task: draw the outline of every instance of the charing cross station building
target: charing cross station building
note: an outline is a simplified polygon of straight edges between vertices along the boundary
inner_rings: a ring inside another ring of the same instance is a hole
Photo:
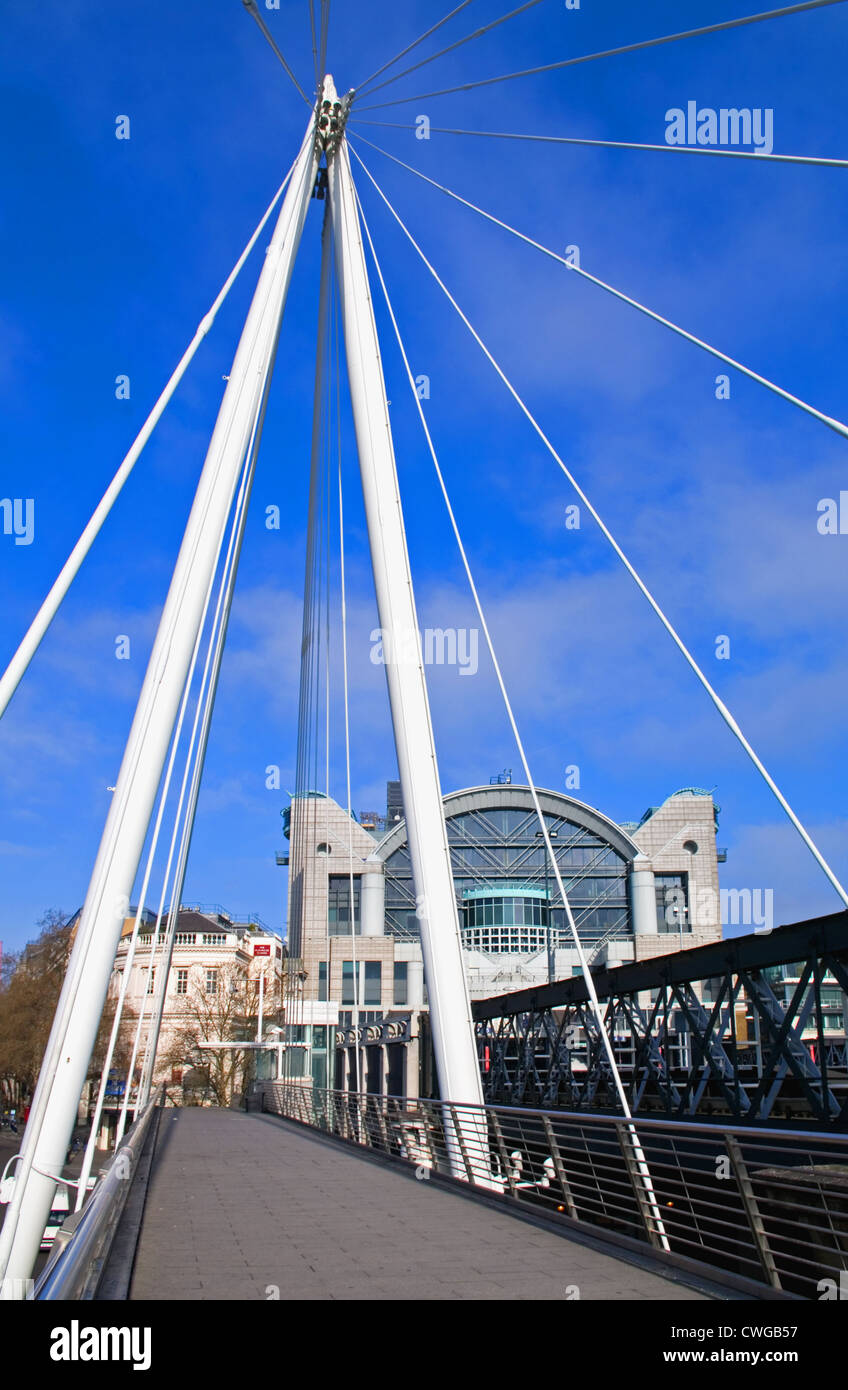
[[[358,1039],[361,1089],[386,1094],[418,1095],[427,1025],[427,1002],[416,900],[399,784],[389,782],[386,817],[361,812],[358,820],[321,792],[294,796],[284,822],[289,841],[288,952],[298,990],[286,1005],[289,1034],[298,1044],[287,1051],[286,1075],[314,1085],[353,1089]],[[558,867],[589,967],[612,966],[714,942],[722,937],[716,839],[716,809],[710,791],[687,787],[647,810],[639,822],[618,824],[585,803],[552,790],[538,793]],[[501,781],[448,794],[443,800],[470,997],[483,998],[578,974],[581,968],[529,788]]]

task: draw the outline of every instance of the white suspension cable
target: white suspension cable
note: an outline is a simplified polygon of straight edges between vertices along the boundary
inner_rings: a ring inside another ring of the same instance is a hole
[[[316,29],[315,8],[315,0],[309,0],[309,8],[311,36],[314,70],[316,86],[316,91],[320,89],[321,81],[321,73],[319,72],[318,53],[318,45]]]
[[[423,408],[365,215],[357,192],[360,215],[406,371],[409,384],[416,401],[417,409],[460,556],[489,652],[509,723],[531,794],[535,811],[544,840],[546,853],[563,903],[571,935],[578,957],[603,1046],[607,1056],[620,1106],[625,1117],[631,1120],[632,1114],[623,1085],[609,1034],[606,1028],[593,979],[572,912],[541,805],[536,784],[533,778],[486,618]],[[628,1126],[658,1236],[665,1250],[670,1248],[666,1237],[648,1168],[634,1126]]]
[[[776,162],[815,166],[848,168],[848,159],[781,154],[759,150],[755,151],[688,145],[655,144],[636,142],[514,133],[498,131],[482,131],[453,128],[431,127],[431,133],[443,133],[488,138],[582,146],[640,150],[724,157],[752,160],[759,162]],[[405,123],[359,120],[354,124],[409,130],[414,130],[416,126]]]
[[[24,1147],[22,1151],[22,1169],[17,1175],[17,1179],[23,1191],[33,1165],[33,1156],[45,1117],[53,1081],[58,1067],[62,1041],[59,1014],[57,1010],[39,1077],[39,1083],[27,1127]],[[71,960],[63,989],[63,996],[65,1003],[62,1019],[70,1017],[75,1009],[78,992],[85,977],[89,951],[92,947],[92,940],[90,936],[82,942],[82,950]],[[195,342],[199,342],[201,337],[207,332],[217,310],[260,233],[264,224],[280,195],[278,193],[255,232],[239,261],[221,291],[215,303],[199,327]],[[96,520],[98,524],[88,539],[88,549],[108,510],[108,506],[100,517],[99,514],[126,464],[127,459],[103,500],[65,568],[66,572],[88,536],[88,532]],[[153,420],[153,415],[161,403],[162,409],[167,402],[165,398],[169,389],[178,383],[176,371],[149,420]],[[9,1219],[3,1229],[6,1236],[6,1226],[10,1234],[10,1239],[14,1239],[14,1221]],[[297,163],[296,160],[287,174],[280,191],[281,193],[290,180]],[[251,337],[251,343],[255,345],[261,328],[261,321],[254,326],[254,331]],[[177,371],[184,367],[190,359],[188,355],[192,350],[191,344]],[[139,739],[135,749],[135,760],[139,758],[143,740]],[[229,440],[233,425],[231,418],[226,429],[225,439]],[[81,564],[85,551],[77,558],[76,569]],[[57,589],[65,573],[64,570],[51,594]],[[216,554],[220,553],[221,540],[219,535]],[[75,570],[68,576],[66,589],[73,577]],[[10,1210],[9,1218],[17,1216],[17,1210]],[[172,618],[172,627],[177,618],[176,610]],[[43,609],[51,599],[49,595]],[[199,532],[195,544],[199,543]],[[115,500],[113,496],[108,504]],[[61,601],[61,596],[56,604]]]
[[[309,108],[313,109],[313,102],[310,101],[285,58],[262,17],[256,5],[256,0],[243,0],[244,7],[255,21],[298,92]]]
[[[452,10],[439,21],[391,59],[385,63],[362,82],[354,89],[360,92],[364,89],[377,77],[434,33],[457,14],[468,6],[473,0],[462,0],[462,3]]]
[[[205,697],[201,683],[192,737],[196,737],[197,721],[202,705],[203,715],[194,763],[192,782],[185,814],[178,862],[171,897],[168,925],[163,944],[159,981],[156,990],[141,1079],[134,1113],[136,1117],[149,1099],[183,889],[210,729],[248,511],[249,502],[261,438],[279,335],[279,324],[274,342],[264,366],[258,408],[249,440],[237,499],[204,671],[204,683],[208,679]],[[152,967],[155,946],[151,945],[150,962]],[[157,928],[161,920],[162,904],[160,900]],[[179,817],[179,809],[175,821],[175,832]],[[185,778],[180,795],[184,794]]]
[[[330,12],[330,0],[322,0],[321,9],[321,28],[319,70],[319,84],[323,79],[326,70]]]
[[[123,1019],[123,1010],[133,967],[141,920],[146,903],[148,889],[177,752],[199,652],[207,613],[214,585],[214,575],[208,587],[201,620],[184,688],[177,720],[172,738],[167,768],[160,794],[156,820],[150,844],[133,927],[125,958],[113,1022],[102,1068],[100,1084],[83,1161],[75,1208],[80,1210],[87,1196],[87,1183],[93,1161],[96,1142],[114,1052]],[[125,1100],[129,1093],[136,1047],[134,1047],[125,1090]],[[155,946],[152,940],[147,975],[149,980]],[[146,985],[143,984],[142,1013]],[[219,554],[223,539],[223,530],[219,542]]]
[[[421,60],[410,67],[380,83],[368,93],[369,97],[378,91],[443,56],[455,50],[474,39],[480,37],[496,28],[501,24],[519,15],[541,3],[541,0],[526,0],[520,6],[468,34],[441,50]]]
[[[474,89],[526,76],[540,74],[599,59],[637,51],[687,38],[691,38],[824,7],[844,2],[844,0],[806,0],[806,2],[761,13],[724,21],[674,34],[646,40],[590,54],[570,58],[547,64],[468,83],[449,88],[361,108],[363,110],[381,109],[386,107]]]
[[[351,923],[351,943],[354,995],[352,1020],[354,1033],[356,1065],[355,1069],[356,1091],[357,1095],[362,1093],[359,1035],[359,988],[354,897],[353,853],[350,754],[349,686],[347,643],[347,618],[344,543],[344,519],[341,456],[339,451],[338,472],[339,539],[343,683],[344,705],[346,789],[346,805],[348,820],[349,886]],[[362,904],[360,900],[360,924],[362,919]],[[338,360],[336,366],[338,375]]]
[[[470,332],[546,448],[560,468],[645,597],[714,704],[724,721],[741,745],[842,900],[848,907],[848,894],[747,739],[726,705],[709,681],[650,591],[522,399],[424,253],[355,150],[356,156],[381,198],[445,295]]]
[[[824,413],[728,355],[577,265],[573,265],[562,256],[466,199],[446,186],[437,182],[361,136],[362,141],[455,200],[559,263],[570,271],[595,284],[607,292],[748,377],[844,437],[848,439],[848,425]]]
[[[143,449],[183,377],[199,346],[209,331],[219,310],[291,178],[296,161],[290,169],[208,312],[201,321],[195,334],[146,420],[35,617],[0,681],[0,718],[4,712],[29,664]]]
[[[276,343],[265,365],[257,412],[248,444],[230,529],[230,537],[218,588],[218,597],[207,646],[207,652],[184,769],[148,963],[116,1142],[120,1142],[127,1116],[131,1088],[144,1020],[147,996],[153,982],[165,901],[171,888],[167,928],[161,942],[160,974],[152,1009],[151,1024],[146,1043],[141,1083],[138,1089],[134,1111],[135,1118],[148,1097],[166,992],[175,931],[178,921],[187,856],[193,827],[200,781],[237,568],[274,358]],[[190,774],[192,779],[173,888],[170,883],[171,868]],[[212,588],[211,582],[198,635],[198,645],[204,629]],[[203,723],[198,741],[198,726],[202,716]]]
[[[114,1020],[101,1075],[101,1081],[89,1138],[84,1157],[76,1209],[80,1209],[86,1195],[86,1185],[92,1164],[97,1131],[102,1111],[107,1083],[119,1031],[136,949],[141,919],[146,903],[148,889],[174,766],[213,589],[217,559],[204,601],[203,611],[185,684],[160,797],[155,825],[150,844],[132,932],[126,955]],[[123,1118],[125,1122],[128,1101],[143,1019],[147,990],[154,975],[154,960],[174,845],[173,835],[155,929],[151,939],[150,952],[142,987],[142,1000],[137,1029],[126,1080]],[[245,469],[241,483],[221,587],[229,565],[238,516],[243,506],[244,488],[247,473]],[[186,769],[176,814],[174,833],[180,816],[187,772],[197,726],[197,714],[186,760]],[[219,556],[223,544],[224,530],[217,543]],[[118,1143],[123,1132],[121,1123]]]
[[[157,999],[150,1000],[154,1015],[159,991],[164,996],[162,971],[167,950],[168,930],[171,924],[174,900],[172,891],[168,925],[160,943],[164,905],[171,889],[171,874],[177,840],[180,835],[188,782],[193,773],[199,723],[204,715],[210,688],[208,684],[211,660],[217,645],[222,605],[229,581],[234,543],[244,506],[245,492],[253,445],[254,431],[247,454],[236,503],[230,526],[230,538],[223,568],[218,581],[218,596],[212,624],[207,641],[207,650],[189,743],[185,753],[183,775],[176,808],[154,930],[152,934],[147,965],[143,973],[141,1000],[133,1044],[127,1070],[124,1098],[116,1132],[116,1149],[122,1138],[127,1119],[133,1080],[144,1026],[148,995],[154,983],[157,964],[160,971]],[[181,726],[214,585],[217,562],[207,594],[179,722]],[[145,896],[155,851],[163,802],[156,828],[156,835],[149,854],[143,889]],[[137,1089],[134,1116],[139,1114],[141,1089]],[[129,963],[125,970],[125,979],[129,972]],[[155,956],[160,950],[160,960]]]

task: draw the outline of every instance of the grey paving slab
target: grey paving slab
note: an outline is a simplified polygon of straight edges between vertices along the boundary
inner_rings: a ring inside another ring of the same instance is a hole
[[[324,1137],[267,1116],[190,1107],[163,1113],[130,1291],[132,1300],[357,1300],[565,1301],[569,1286],[578,1285],[581,1299],[703,1301],[707,1295],[626,1261],[477,1202],[436,1184],[417,1182],[407,1170],[378,1163]]]

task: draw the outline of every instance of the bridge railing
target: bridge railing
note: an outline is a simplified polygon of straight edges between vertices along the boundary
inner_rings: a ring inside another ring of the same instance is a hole
[[[145,1146],[156,1111],[163,1101],[165,1089],[160,1086],[127,1134],[125,1141],[113,1156],[79,1214],[65,1223],[48,1262],[36,1283],[32,1297],[39,1301],[91,1300],[95,1297]]]
[[[635,1125],[619,1117],[491,1106],[480,1107],[477,1127],[456,1125],[455,1108],[440,1101],[313,1090],[309,1086],[274,1082],[266,1083],[262,1108],[413,1166],[417,1178],[448,1178],[452,1170],[445,1136],[446,1126],[466,1136],[461,1146],[467,1182],[487,1194],[634,1249],[651,1245],[655,1257],[765,1298],[829,1299],[848,1287],[848,1137],[831,1134],[639,1119]],[[467,1135],[487,1135],[486,1149],[473,1150]]]

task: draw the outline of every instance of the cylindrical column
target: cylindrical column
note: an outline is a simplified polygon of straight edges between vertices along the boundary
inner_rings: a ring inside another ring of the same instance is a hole
[[[410,960],[407,965],[407,1005],[410,1010],[420,1009],[423,1005],[424,965],[422,960]]]
[[[380,353],[347,149],[344,139],[329,164],[329,182],[349,379],[390,703],[430,1003],[434,1045],[442,1100],[482,1105],[483,1098],[475,1047],[470,1002],[464,972],[456,903],[406,540]]]
[[[655,882],[653,867],[648,857],[638,853],[632,862],[629,879],[629,890],[632,922],[634,935],[656,934],[658,930],[657,919]]]
[[[317,168],[313,125],[310,121],[238,347],[183,540],[119,774],[32,1107],[13,1198],[0,1237],[0,1268],[7,1290],[29,1275],[39,1248],[56,1183],[47,1175],[61,1171],[105,998],[121,927],[125,918],[178,707],[238,477],[260,402],[264,366],[273,348]]]
[[[383,936],[384,932],[385,900],[385,879],[382,867],[382,863],[377,855],[370,855],[366,861],[366,871],[360,877],[360,897],[361,933],[363,937]],[[368,864],[378,864],[378,869],[367,869]]]

